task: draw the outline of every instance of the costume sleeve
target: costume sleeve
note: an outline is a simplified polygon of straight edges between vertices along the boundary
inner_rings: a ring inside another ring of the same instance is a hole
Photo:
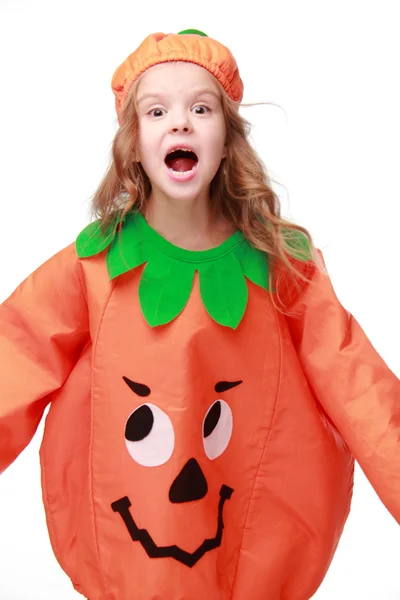
[[[400,381],[388,367],[370,342],[357,321],[340,303],[327,276],[314,266],[310,283],[303,288],[296,302],[295,314],[287,319],[294,345],[306,376],[315,396],[336,427],[382,501],[400,524]]]
[[[27,278],[0,307],[0,473],[8,467],[28,444],[33,436],[53,392],[62,386],[77,360],[83,347],[88,339],[88,322],[87,307],[80,278],[80,265],[72,244],[46,262]]]

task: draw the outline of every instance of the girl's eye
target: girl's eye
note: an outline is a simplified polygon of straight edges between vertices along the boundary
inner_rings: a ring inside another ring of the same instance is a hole
[[[201,115],[203,114],[206,114],[207,111],[208,113],[210,109],[206,106],[202,105],[196,105],[193,110],[197,112],[195,113]],[[200,109],[200,112],[197,111],[197,109]]]
[[[164,109],[157,108],[150,111],[149,114],[155,117],[159,117],[163,115],[161,114],[154,114],[156,113],[160,113],[165,112]]]

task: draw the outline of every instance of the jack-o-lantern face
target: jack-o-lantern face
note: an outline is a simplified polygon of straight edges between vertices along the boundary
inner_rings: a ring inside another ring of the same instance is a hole
[[[114,549],[105,553],[104,561],[109,569],[123,577],[132,568],[137,573],[151,571],[155,580],[171,567],[180,578],[188,565],[196,571],[190,585],[196,586],[197,576],[214,570],[218,562],[224,570],[228,559],[233,565],[251,510],[252,496],[258,493],[257,471],[262,460],[274,413],[279,386],[280,342],[274,314],[270,309],[265,291],[253,286],[248,299],[248,308],[237,330],[221,326],[210,318],[201,302],[197,282],[182,314],[168,325],[152,328],[145,321],[135,298],[140,275],[133,272],[119,280],[109,300],[98,335],[94,354],[91,459],[93,479],[94,519],[99,548]]]
[[[167,462],[173,454],[175,442],[175,434],[172,422],[166,412],[153,403],[144,403],[135,409],[128,418],[125,429],[125,441],[129,454],[139,464],[146,467],[157,467]],[[194,552],[188,552],[176,545],[160,547],[156,544],[148,530],[138,528],[130,511],[131,502],[127,496],[112,503],[112,509],[120,514],[134,542],[139,541],[150,558],[171,557],[191,567],[208,551],[220,546],[223,532],[223,510],[225,502],[232,496],[233,489],[222,483],[219,493],[220,497],[218,508],[216,534],[214,538],[205,539]],[[226,449],[232,436],[233,424],[232,410],[226,400],[218,399],[213,402],[207,411],[202,424],[202,434],[204,451],[209,460],[217,459]],[[208,494],[207,480],[196,458],[190,457],[171,484],[169,491],[169,502],[177,504],[200,500]],[[123,379],[130,389],[139,397],[151,396],[151,389],[146,385],[135,382],[124,376]],[[215,385],[215,392],[223,392],[240,385],[242,381],[229,382],[221,381]]]

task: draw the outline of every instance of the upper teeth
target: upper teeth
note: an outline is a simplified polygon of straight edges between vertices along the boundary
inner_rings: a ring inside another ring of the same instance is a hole
[[[182,151],[193,152],[190,149],[186,148],[177,148],[172,151],[176,151],[180,150]]]

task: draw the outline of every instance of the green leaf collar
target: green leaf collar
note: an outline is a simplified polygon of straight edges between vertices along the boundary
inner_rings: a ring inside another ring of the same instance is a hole
[[[217,247],[202,251],[187,250],[171,244],[151,227],[139,212],[129,212],[120,226],[120,217],[106,233],[102,233],[99,221],[89,224],[79,235],[76,241],[77,254],[81,259],[93,256],[108,248],[106,258],[107,269],[111,279],[146,263],[139,286],[139,300],[144,317],[150,326],[156,326],[168,323],[174,319],[183,311],[191,294],[195,272],[199,273],[200,294],[206,310],[217,323],[235,329],[239,324],[245,312],[248,298],[248,289],[246,279],[268,291],[268,260],[267,255],[250,245],[241,231],[237,231]]]

